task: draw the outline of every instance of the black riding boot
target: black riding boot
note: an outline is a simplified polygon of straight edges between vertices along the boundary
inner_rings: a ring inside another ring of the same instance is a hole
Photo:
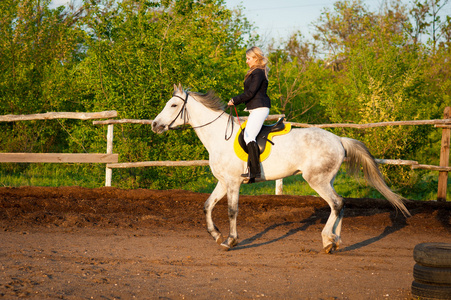
[[[240,176],[244,177],[249,178],[249,183],[251,183],[255,182],[255,178],[260,178],[261,176],[260,159],[260,155],[259,148],[256,142],[253,141],[248,144],[247,143],[248,157],[248,173],[243,174]]]

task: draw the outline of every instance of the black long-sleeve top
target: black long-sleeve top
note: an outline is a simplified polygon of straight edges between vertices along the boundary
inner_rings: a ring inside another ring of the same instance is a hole
[[[245,103],[248,110],[249,110],[261,107],[271,107],[271,103],[270,99],[267,94],[268,82],[265,74],[265,70],[257,68],[247,77],[244,83],[244,92],[241,94],[232,98],[235,105]]]

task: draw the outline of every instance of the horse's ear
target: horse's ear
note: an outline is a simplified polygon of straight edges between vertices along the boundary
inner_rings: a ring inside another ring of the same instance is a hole
[[[174,86],[174,92],[177,92],[177,87],[175,83]]]
[[[180,92],[183,92],[183,89],[180,82],[178,88]]]

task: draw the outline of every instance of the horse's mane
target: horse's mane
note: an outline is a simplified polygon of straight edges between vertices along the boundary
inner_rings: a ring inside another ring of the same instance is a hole
[[[193,92],[189,92],[190,95],[194,97],[197,101],[205,105],[206,107],[216,111],[224,111],[225,107],[224,103],[223,102],[220,98],[216,96],[214,91],[211,90],[206,93]]]

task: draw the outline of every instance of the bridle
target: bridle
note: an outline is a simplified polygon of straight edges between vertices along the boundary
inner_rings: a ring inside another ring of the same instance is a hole
[[[183,103],[182,107],[177,115],[172,122],[168,125],[168,129],[171,130],[184,130],[188,128],[185,126],[187,123],[187,114],[186,107],[189,95],[189,93],[185,92],[187,97],[183,98],[174,94],[173,97],[177,97],[183,101]],[[229,140],[233,133],[234,128],[234,124],[233,119],[232,110],[229,111],[232,113],[230,113],[226,128],[225,135],[225,140]],[[192,127],[194,129],[201,128],[209,125],[213,123],[221,117],[225,112],[224,110],[218,117],[211,121],[202,125],[198,126]],[[183,120],[183,124],[181,128],[177,127],[171,127],[175,122],[178,119],[179,115]],[[232,128],[230,135],[228,137],[227,134],[227,129],[229,126],[230,123]]]
[[[168,129],[173,130],[180,129],[185,129],[185,125],[187,124],[186,119],[186,114],[187,116],[186,110],[186,106],[189,94],[187,92],[186,95],[185,99],[177,95],[173,95],[173,97],[175,97],[179,98],[183,101],[183,105],[181,109],[177,115],[172,122],[168,125]],[[171,127],[175,122],[179,116],[182,118],[183,118],[184,124],[183,122],[182,128],[178,128],[178,127],[171,128]]]

